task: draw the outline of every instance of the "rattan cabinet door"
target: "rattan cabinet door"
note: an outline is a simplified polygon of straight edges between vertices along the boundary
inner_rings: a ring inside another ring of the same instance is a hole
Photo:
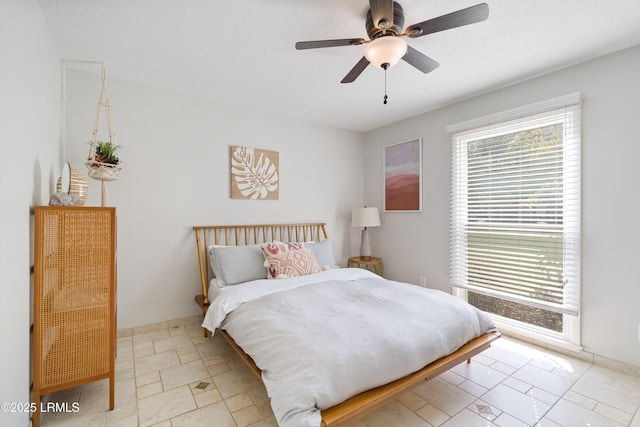
[[[108,378],[110,383],[110,410],[114,407],[115,331],[116,277],[116,208],[100,207],[61,207],[39,206],[35,208],[34,231],[34,295],[33,360],[34,402],[39,410],[41,395],[89,382]],[[38,410],[33,416],[33,425],[37,427],[39,423]]]

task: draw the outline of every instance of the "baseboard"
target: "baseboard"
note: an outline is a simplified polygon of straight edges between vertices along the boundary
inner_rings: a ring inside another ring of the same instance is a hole
[[[138,326],[130,328],[118,329],[117,332],[117,338],[125,338],[150,332],[194,324],[198,323],[202,323],[202,315],[197,315],[188,317],[159,322],[151,324]]]
[[[576,346],[558,345],[518,333],[513,330],[507,329],[499,328],[503,335],[534,345],[541,348],[585,361],[594,365],[611,369],[624,374],[635,376],[640,378],[640,367],[608,358],[598,354],[590,352]]]

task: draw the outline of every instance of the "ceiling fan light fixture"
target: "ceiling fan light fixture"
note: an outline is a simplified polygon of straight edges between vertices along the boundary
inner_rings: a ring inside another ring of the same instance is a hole
[[[365,49],[364,55],[368,61],[377,67],[383,69],[394,66],[407,52],[407,44],[402,38],[395,36],[381,36],[368,43]],[[389,65],[383,68],[383,64],[387,64]]]

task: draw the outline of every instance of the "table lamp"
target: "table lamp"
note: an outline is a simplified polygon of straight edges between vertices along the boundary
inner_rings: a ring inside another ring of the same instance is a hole
[[[354,208],[352,211],[352,227],[363,227],[361,236],[360,257],[363,259],[370,259],[372,253],[368,233],[368,227],[376,227],[381,225],[378,208],[374,207],[364,207],[360,208]]]

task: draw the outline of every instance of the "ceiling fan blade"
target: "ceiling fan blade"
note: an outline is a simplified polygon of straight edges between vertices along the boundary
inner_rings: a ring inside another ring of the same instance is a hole
[[[375,27],[382,30],[385,30],[393,27],[394,21],[394,15],[393,0],[369,0],[372,19],[372,22]]]
[[[356,80],[356,79],[366,68],[370,63],[366,57],[362,57],[358,63],[352,68],[342,80],[341,83],[350,83]]]
[[[470,24],[483,21],[487,19],[489,15],[489,7],[485,2],[477,5],[444,15],[409,26],[405,32],[407,36],[413,38]]]
[[[366,39],[360,38],[353,38],[349,39],[339,39],[329,40],[307,41],[297,42],[294,47],[299,50],[308,49],[322,48],[329,47],[348,46],[353,45],[359,45],[364,43]]]
[[[418,51],[410,46],[407,46],[407,53],[401,58],[406,62],[413,66],[425,74],[434,70],[439,66],[439,63]]]

